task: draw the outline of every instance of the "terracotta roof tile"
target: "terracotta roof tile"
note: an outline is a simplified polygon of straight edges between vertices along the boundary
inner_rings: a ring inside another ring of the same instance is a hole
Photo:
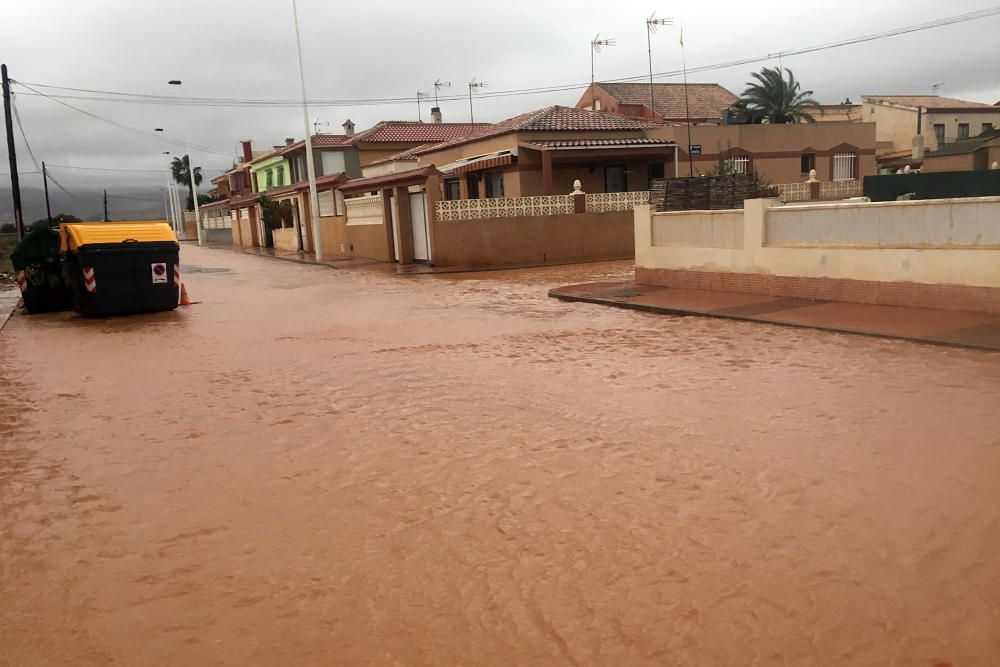
[[[555,105],[529,112],[492,124],[479,128],[473,133],[424,148],[415,149],[414,154],[419,155],[450,147],[514,132],[603,131],[632,131],[661,126],[661,124],[608,113],[591,111]]]
[[[737,95],[717,84],[711,83],[692,83],[687,85],[688,102],[690,110],[690,117],[695,119],[706,118],[717,118],[738,99]],[[666,83],[653,83],[653,99],[656,112],[666,119],[681,119],[686,118],[684,84]],[[640,104],[648,106],[650,99],[650,83],[609,83],[599,82],[595,84],[603,89],[622,104]]]
[[[354,142],[377,143],[419,143],[439,142],[462,136],[488,125],[484,123],[428,123],[417,121],[382,121],[371,128],[357,134],[353,138]]]
[[[669,141],[650,138],[621,138],[619,139],[597,139],[575,140],[538,140],[530,142],[536,145],[548,148],[570,148],[603,147],[647,145],[653,146],[668,145],[674,145]]]
[[[415,160],[416,156],[415,152],[429,147],[434,145],[438,142],[430,142],[414,147],[408,149],[381,159],[371,162],[367,166],[379,165],[396,161],[411,160]]]

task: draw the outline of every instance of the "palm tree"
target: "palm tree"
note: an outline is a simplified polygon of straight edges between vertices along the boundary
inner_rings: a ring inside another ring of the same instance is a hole
[[[758,73],[751,74],[757,83],[748,82],[746,90],[734,106],[738,119],[745,123],[759,123],[766,122],[774,124],[809,122],[816,122],[809,110],[818,110],[821,106],[811,97],[813,90],[802,91],[800,83],[796,81],[793,72],[786,68],[765,68]],[[786,71],[788,78],[783,77]]]
[[[194,205],[193,192],[189,171],[189,156],[186,155],[181,158],[173,158],[171,165],[171,174],[174,181],[188,188],[189,194],[187,205],[187,210],[193,210]],[[202,181],[201,167],[194,167],[194,180],[196,185],[200,185]]]

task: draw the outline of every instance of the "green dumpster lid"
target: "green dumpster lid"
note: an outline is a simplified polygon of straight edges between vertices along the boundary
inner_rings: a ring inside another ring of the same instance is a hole
[[[53,256],[58,256],[60,247],[60,235],[57,229],[39,229],[30,232],[15,246],[10,256],[11,260],[42,258]]]

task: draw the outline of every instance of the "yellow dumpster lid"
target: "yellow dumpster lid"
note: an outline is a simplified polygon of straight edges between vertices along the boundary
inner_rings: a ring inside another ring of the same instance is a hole
[[[127,222],[66,223],[60,224],[61,250],[74,250],[81,246],[96,244],[110,244],[132,242],[178,242],[170,225],[165,222],[129,221]]]

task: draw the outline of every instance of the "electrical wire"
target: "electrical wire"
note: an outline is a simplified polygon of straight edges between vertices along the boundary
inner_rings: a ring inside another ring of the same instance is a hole
[[[24,130],[18,110],[16,100],[16,95],[11,95],[11,105],[20,132],[24,143],[29,155],[37,170],[45,175],[45,177],[71,198],[76,198],[76,195],[69,191],[43,169],[36,158],[31,147]]]
[[[118,195],[109,193],[106,195],[110,198],[121,199],[125,200],[143,202],[150,203],[163,204],[163,199],[148,199],[136,197],[132,197],[123,195]]]
[[[231,157],[231,152],[224,152],[193,144],[188,144],[161,136],[156,133],[129,126],[103,117],[70,104],[50,95],[40,92],[26,84],[18,82],[19,85],[59,104],[92,118],[118,128],[149,138],[189,150],[194,149],[204,152]]]
[[[93,167],[77,166],[50,164],[46,166],[49,168],[96,171],[122,172],[131,173],[152,173],[161,174],[170,170],[169,168],[159,169],[139,169],[117,168]],[[224,168],[203,168],[203,170],[211,173],[228,171],[231,167]]]
[[[194,97],[159,95],[69,87],[46,84],[15,82],[31,90],[31,86],[89,94],[89,96],[69,95],[46,95],[36,90],[35,94],[62,99],[184,106],[248,107],[301,107],[301,100],[209,97]],[[1000,5],[984,9],[884,31],[812,46],[688,68],[688,73],[698,73],[730,68],[772,60],[779,54],[783,57],[808,54],[992,17],[1000,15]],[[403,104],[412,104],[417,98],[413,96],[345,99],[316,99],[308,101],[309,106],[325,107]],[[485,92],[480,94],[480,98],[506,97],[578,90],[589,86],[589,82]],[[624,82],[646,80],[650,74],[645,74],[607,79],[606,82]],[[683,74],[683,69],[654,73],[654,78],[672,78]],[[464,94],[444,95],[438,99],[447,101],[466,100]]]

